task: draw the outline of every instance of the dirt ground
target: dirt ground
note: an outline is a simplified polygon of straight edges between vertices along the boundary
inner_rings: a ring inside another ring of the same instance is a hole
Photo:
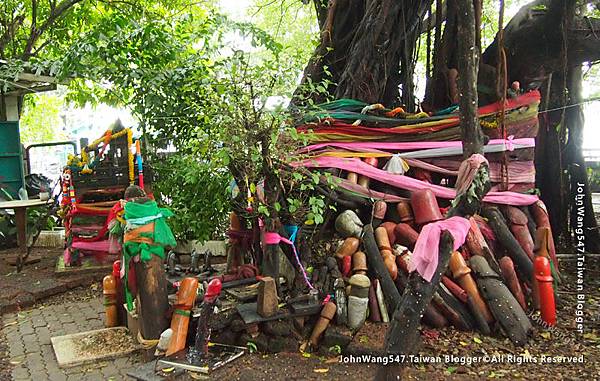
[[[500,337],[488,337],[472,332],[463,332],[450,328],[437,331],[431,330],[422,330],[422,343],[418,355],[412,359],[405,358],[406,367],[401,371],[403,379],[416,380],[466,380],[497,379],[550,380],[600,380],[600,261],[596,259],[587,263],[585,277],[584,334],[579,334],[576,329],[576,315],[577,297],[575,276],[566,276],[559,290],[558,325],[550,331],[534,323],[535,333],[528,344],[521,348],[516,347],[507,339]],[[226,380],[340,380],[373,379],[379,364],[342,364],[338,357],[303,356],[299,354],[281,354],[272,355],[248,355],[231,365],[216,371],[211,378]],[[576,262],[564,260],[563,265],[563,274],[576,274]],[[584,363],[570,362],[547,362],[574,360],[563,357],[576,357],[576,362],[583,356]],[[439,356],[442,360],[428,358],[433,356]],[[468,363],[476,360],[482,361],[478,363]]]
[[[594,380],[600,377],[600,274],[599,257],[586,263],[585,275],[584,334],[578,333],[575,320],[577,307],[576,270],[574,261],[562,261],[563,274],[574,274],[566,276],[559,290],[558,324],[555,329],[548,330],[538,325],[530,342],[523,348],[514,347],[510,341],[501,337],[488,337],[472,332],[461,332],[449,328],[437,331],[423,330],[419,356],[405,360],[405,367],[401,371],[403,379],[427,380],[511,379],[538,380]],[[340,363],[340,358],[335,356],[304,355],[297,353],[280,353],[276,354],[249,354],[213,373],[209,379],[234,380],[340,380],[373,379],[380,364],[356,364]],[[73,289],[35,303],[34,306],[64,303],[68,301],[87,300],[101,296],[100,284]],[[9,362],[4,341],[0,339],[0,380],[9,380],[12,366]],[[560,356],[574,356],[578,361],[582,355],[584,364],[571,362],[551,363],[541,361],[569,360]],[[363,340],[380,340],[384,335],[377,335]],[[431,358],[426,356],[439,356],[441,361]],[[495,358],[498,362],[482,362]],[[8,274],[2,273],[0,278],[5,278]],[[181,379],[196,379],[190,376]]]

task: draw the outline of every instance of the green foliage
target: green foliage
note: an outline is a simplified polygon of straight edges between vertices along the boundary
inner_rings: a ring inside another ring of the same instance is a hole
[[[254,209],[251,216],[274,217],[279,215],[289,221],[321,223],[325,207],[324,196],[313,194],[319,178],[297,173],[290,186],[283,188],[294,173],[285,163],[295,148],[306,137],[286,134],[288,115],[284,107],[295,89],[303,67],[315,46],[318,33],[312,8],[292,1],[287,2],[276,27],[271,20],[278,8],[260,1],[261,11],[253,22],[234,22],[216,12],[211,5],[196,3],[181,7],[185,2],[140,1],[135,4],[109,0],[99,3],[83,0],[64,13],[53,26],[62,30],[49,30],[35,43],[44,53],[25,63],[16,60],[0,77],[11,78],[24,69],[71,79],[67,100],[82,105],[102,102],[114,105],[127,105],[140,122],[150,144],[146,149],[148,161],[160,176],[155,188],[157,197],[173,209],[177,216],[173,221],[178,238],[210,239],[222,232],[227,206],[229,172],[236,180],[241,195],[234,202],[234,209],[245,210],[249,201]],[[326,92],[327,84],[308,84],[307,92]],[[11,57],[25,59],[17,48]],[[27,39],[28,27],[19,31],[21,37]],[[163,154],[154,155],[160,149],[170,152],[165,160]],[[250,199],[246,199],[251,184]]]
[[[600,172],[597,168],[587,167],[587,172],[589,184],[590,188],[592,192],[597,192],[600,188]]]
[[[229,205],[229,200],[227,188],[231,180],[229,173],[223,169],[215,169],[211,163],[197,159],[193,156],[175,153],[163,160],[155,160],[155,169],[161,175],[158,181],[154,186],[155,193],[160,195],[161,201],[175,212],[175,216],[169,219],[169,223],[176,237],[183,240],[196,239],[203,241],[214,239],[222,239],[227,226]]]
[[[63,98],[52,94],[32,94],[25,99],[20,121],[21,140],[24,145],[35,143],[65,140],[66,134],[59,128],[62,124],[60,116],[60,112],[64,104]]]
[[[149,16],[154,17],[164,17],[175,10],[180,11],[182,7],[190,4],[190,0],[140,0],[133,2],[118,0],[105,0],[101,1],[87,0],[68,0],[46,1],[22,0],[4,0],[0,12],[0,35],[8,38],[0,38],[0,58],[12,60],[33,61],[33,65],[42,63],[45,69],[53,65],[70,47],[75,39],[91,30],[96,29],[97,25],[104,23],[118,16],[141,20]]]
[[[248,341],[246,345],[246,346],[248,349],[249,353],[255,353],[259,350],[258,349],[255,343],[250,341]]]
[[[333,354],[336,355],[340,355],[342,352],[341,346],[339,345],[335,345],[330,347],[329,347],[328,351]]]

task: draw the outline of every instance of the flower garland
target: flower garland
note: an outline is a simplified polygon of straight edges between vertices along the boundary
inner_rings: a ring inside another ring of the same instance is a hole
[[[133,145],[133,138],[131,129],[127,128],[115,133],[110,129],[105,131],[103,135],[84,148],[79,156],[69,155],[68,158],[67,166],[72,170],[82,174],[89,174],[93,173],[93,170],[101,159],[104,153],[104,150],[107,148],[111,141],[127,135],[128,147],[128,162],[129,178],[130,184],[134,184],[134,158],[131,149]],[[100,153],[90,162],[89,151],[95,149],[101,143],[105,143]]]
[[[128,153],[128,159],[129,179],[130,185],[134,185],[134,157],[132,151],[133,142],[133,138],[131,129],[126,129],[127,133]]]
[[[93,149],[97,147],[100,143],[104,143],[107,144],[112,140],[116,139],[125,135],[125,134],[129,134],[130,129],[126,128],[114,134],[113,135],[113,131],[110,129],[104,132],[104,134],[99,138],[94,141],[87,146],[88,149]]]

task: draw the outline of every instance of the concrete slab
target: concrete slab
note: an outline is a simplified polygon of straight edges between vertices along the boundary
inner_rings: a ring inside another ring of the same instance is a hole
[[[132,339],[126,327],[114,327],[55,337],[50,338],[54,350],[59,367],[64,368],[104,360],[111,359],[127,355],[141,349],[141,346]]]

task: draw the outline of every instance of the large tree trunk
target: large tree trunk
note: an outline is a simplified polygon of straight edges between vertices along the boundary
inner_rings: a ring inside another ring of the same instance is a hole
[[[567,85],[570,97],[570,107],[565,110],[565,124],[568,131],[568,138],[565,150],[565,165],[570,176],[569,183],[570,188],[569,199],[576,201],[570,203],[570,229],[576,234],[579,219],[583,212],[583,223],[585,238],[586,250],[590,252],[598,252],[600,248],[600,237],[593,209],[586,165],[582,152],[584,119],[582,107],[581,87],[582,83],[582,67],[578,65],[569,68],[567,79]]]
[[[483,153],[483,134],[479,125],[478,114],[478,107],[477,80],[479,60],[479,51],[476,40],[476,22],[475,11],[472,0],[458,0],[459,20],[457,29],[458,45],[458,82],[461,130],[461,137],[463,144],[463,154],[465,159],[476,153]]]
[[[341,75],[336,93],[336,98],[351,98],[358,99],[371,103],[383,102],[391,104],[395,103],[393,99],[384,97],[396,93],[393,89],[398,88],[399,80],[391,80],[400,70],[400,62],[401,52],[414,51],[414,45],[410,47],[409,37],[414,36],[415,30],[419,29],[422,20],[431,1],[425,0],[410,0],[404,1],[379,0],[368,2],[364,16],[357,28],[349,50],[346,65]]]
[[[585,166],[581,151],[583,122],[580,106],[574,107],[569,106],[582,102],[578,68],[584,61],[600,60],[600,42],[594,31],[600,29],[600,20],[575,16],[575,1],[551,0],[540,0],[523,7],[505,28],[504,44],[506,51],[509,82],[519,81],[524,89],[540,88],[542,95],[539,132],[536,143],[536,183],[541,192],[541,197],[547,205],[555,238],[565,247],[571,247],[572,229],[577,217],[575,198],[578,183],[584,183],[584,209],[586,233],[586,249],[594,251],[600,249],[600,238],[592,207]],[[482,58],[485,63],[492,65],[497,63],[497,40],[486,49]]]
[[[523,90],[539,88],[542,93],[539,122],[540,127],[536,142],[536,184],[541,192],[541,197],[547,205],[555,238],[565,247],[570,247],[573,224],[576,220],[575,195],[577,183],[584,183],[584,211],[587,236],[587,250],[600,250],[600,238],[593,212],[584,161],[581,152],[583,120],[580,107],[564,107],[582,102],[579,88],[573,81],[573,72],[582,62],[600,60],[600,39],[596,38],[596,32],[600,27],[600,19],[586,18],[576,15],[574,1],[552,0],[538,0],[525,6],[514,16],[505,29],[504,36],[509,83],[519,81]],[[482,55],[482,64],[497,66],[499,41],[495,40]],[[567,87],[575,87],[567,92]]]
[[[322,94],[311,92],[313,85],[328,79],[327,90],[338,98],[352,98],[371,103],[381,102],[390,107],[402,103],[410,110],[415,110],[414,91],[414,73],[416,46],[423,18],[432,0],[414,0],[404,1],[382,0],[367,1],[363,0],[329,0],[327,8],[322,0],[314,0],[321,31],[320,42],[306,68],[301,84],[295,92],[292,104],[302,104],[307,96],[316,102],[323,100]]]
[[[294,93],[292,103],[297,104],[303,104],[306,96],[319,103],[324,100],[323,94],[311,93],[312,89],[310,85],[320,83],[326,79],[332,81],[327,89],[329,93],[334,94],[341,74],[344,69],[351,43],[356,33],[356,27],[364,16],[365,0],[332,0],[328,2],[323,0],[313,0],[318,18],[321,35],[320,41],[307,65],[300,85]]]
[[[536,171],[536,185],[541,191],[541,198],[547,206],[553,233],[557,242],[564,242],[568,234],[568,201],[565,196],[563,156],[559,132],[557,128],[561,121],[561,113],[556,111],[546,111],[558,107],[559,103],[552,94],[556,94],[562,85],[562,75],[558,74],[549,77],[549,82],[542,89],[542,101],[539,118],[540,127],[536,141],[535,161]]]

